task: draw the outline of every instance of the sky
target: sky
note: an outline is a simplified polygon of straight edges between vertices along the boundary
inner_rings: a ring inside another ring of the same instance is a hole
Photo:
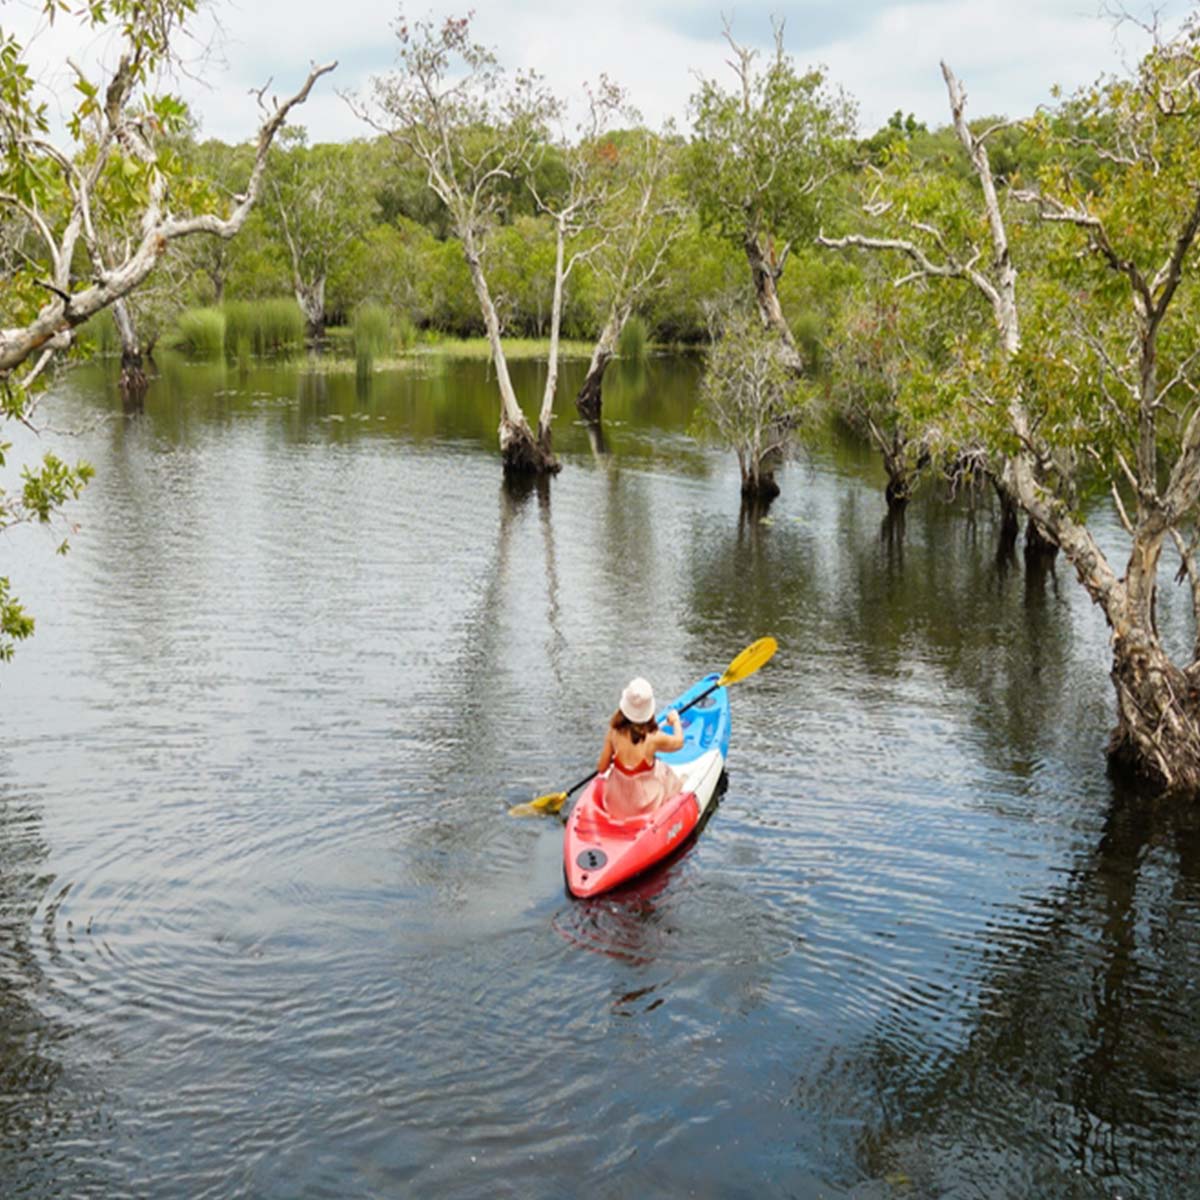
[[[701,76],[731,82],[722,32],[724,15],[740,43],[769,48],[772,15],[784,20],[786,48],[800,66],[820,65],[857,102],[860,132],[871,134],[898,108],[933,127],[947,122],[948,108],[938,62],[945,58],[968,89],[968,115],[1025,116],[1050,99],[1055,83],[1069,91],[1132,65],[1150,41],[1141,25],[1102,15],[1102,0],[926,0],[909,4],[884,0],[786,0],[709,5],[676,0],[474,0],[474,31],[508,69],[535,68],[563,98],[582,96],[581,84],[604,73],[627,89],[631,100],[653,127],[670,118],[686,129],[688,102]],[[189,101],[205,135],[236,143],[253,135],[260,120],[252,90],[270,82],[269,94],[288,95],[301,85],[311,62],[338,59],[337,71],[321,80],[295,121],[307,127],[310,141],[338,141],[369,134],[341,93],[369,95],[372,79],[394,67],[397,3],[380,0],[207,0],[186,52],[193,68],[169,85]],[[114,35],[85,31],[64,15],[48,28],[38,0],[0,0],[0,28],[21,40],[52,111],[64,112],[73,101],[68,56],[85,67],[114,52]],[[1159,0],[1155,8],[1163,28],[1174,30],[1192,6],[1182,0]],[[408,17],[462,15],[470,1],[457,6],[427,2],[405,6]],[[1124,0],[1125,10],[1147,22],[1150,6]]]

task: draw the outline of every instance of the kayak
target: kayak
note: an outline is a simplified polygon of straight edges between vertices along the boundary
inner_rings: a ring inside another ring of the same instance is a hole
[[[564,868],[569,892],[578,897],[596,896],[634,878],[678,849],[697,829],[713,805],[727,756],[731,725],[727,687],[718,687],[683,711],[688,704],[718,682],[720,676],[712,673],[697,682],[657,716],[658,724],[664,725],[667,710],[679,709],[685,741],[680,750],[658,754],[682,779],[682,789],[649,813],[622,819],[611,816],[605,808],[604,797],[608,771],[592,779],[568,816],[564,837]]]

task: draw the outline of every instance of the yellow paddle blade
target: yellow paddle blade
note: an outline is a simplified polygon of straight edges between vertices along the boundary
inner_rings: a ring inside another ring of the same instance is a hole
[[[548,815],[556,814],[560,811],[567,798],[567,792],[558,792],[539,797],[531,801],[515,805],[509,809],[509,815],[518,817]]]
[[[757,640],[736,656],[719,680],[719,686],[725,686],[743,680],[757,671],[776,653],[777,643],[773,637],[765,637]]]

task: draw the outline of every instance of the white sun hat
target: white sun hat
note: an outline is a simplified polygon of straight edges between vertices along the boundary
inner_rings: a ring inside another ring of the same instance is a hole
[[[650,683],[642,677],[637,677],[628,684],[621,695],[620,710],[628,720],[636,724],[642,724],[648,722],[654,717],[655,709],[654,695]]]

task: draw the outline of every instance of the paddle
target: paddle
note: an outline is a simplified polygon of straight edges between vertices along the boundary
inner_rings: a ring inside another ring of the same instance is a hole
[[[743,680],[753,674],[773,656],[777,648],[776,640],[771,637],[765,637],[757,640],[735,657],[718,680],[678,710],[681,715],[715,690]],[[521,803],[510,808],[509,815],[524,816],[558,813],[568,797],[589,782],[598,773],[594,770],[566,790],[541,796],[529,802]]]

